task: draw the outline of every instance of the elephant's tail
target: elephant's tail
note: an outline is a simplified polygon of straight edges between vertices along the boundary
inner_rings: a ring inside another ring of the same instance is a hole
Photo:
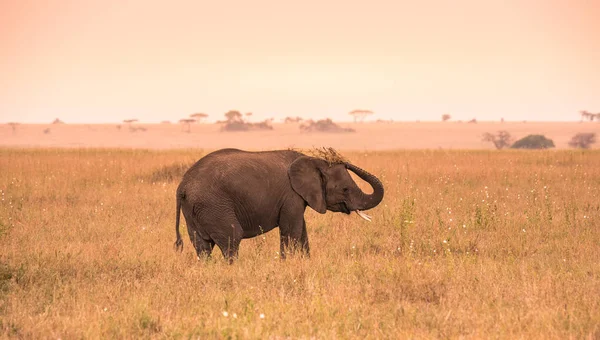
[[[176,241],[174,245],[176,251],[180,251],[180,253],[183,249],[183,243],[179,229],[180,220],[181,208],[181,200],[185,198],[185,193],[183,192],[179,192],[178,190],[176,200],[176,223],[175,227],[176,235]]]

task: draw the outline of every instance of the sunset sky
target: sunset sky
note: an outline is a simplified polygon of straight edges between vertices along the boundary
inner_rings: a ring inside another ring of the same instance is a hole
[[[301,115],[308,118],[350,119],[348,112],[354,109],[369,109],[377,113],[370,119],[437,120],[446,112],[456,119],[500,120],[579,120],[578,110],[600,112],[600,1],[512,0],[424,1],[295,1],[277,0],[233,1],[1,0],[0,5],[0,122],[47,123],[57,117],[68,123],[119,122],[130,117],[145,122],[175,121],[197,111],[207,113],[214,121],[231,109],[254,113],[255,119]]]

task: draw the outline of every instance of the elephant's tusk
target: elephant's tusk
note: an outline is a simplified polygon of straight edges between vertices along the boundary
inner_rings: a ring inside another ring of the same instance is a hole
[[[371,222],[371,216],[370,216],[359,210],[354,211],[362,218],[369,222]]]

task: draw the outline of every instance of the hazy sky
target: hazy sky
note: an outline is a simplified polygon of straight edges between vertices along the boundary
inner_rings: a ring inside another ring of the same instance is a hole
[[[137,118],[144,122],[175,121],[195,112],[204,112],[218,120],[230,109],[254,113],[256,119],[294,115],[316,118],[348,119],[351,109],[363,108],[375,111],[373,119],[416,120],[439,120],[442,114],[449,113],[456,119],[500,120],[576,120],[579,109],[600,113],[600,1],[513,0],[381,1],[290,1],[282,0],[228,1],[48,0],[0,0],[0,122],[49,122],[57,117],[69,123],[118,122],[127,118]]]

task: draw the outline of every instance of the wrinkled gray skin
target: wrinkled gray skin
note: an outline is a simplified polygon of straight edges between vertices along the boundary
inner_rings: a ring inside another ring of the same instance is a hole
[[[252,238],[280,226],[280,257],[285,258],[286,251],[299,248],[309,256],[309,244],[304,214],[307,205],[323,215],[327,210],[349,214],[356,210],[368,210],[378,205],[383,198],[384,188],[379,179],[367,172],[349,163],[344,163],[329,165],[326,161],[289,150],[257,152],[248,152],[235,149],[223,149],[209,154],[202,158],[185,173],[177,190],[176,240],[175,248],[180,251],[184,248],[179,229],[180,211],[183,211],[190,239],[199,257],[210,255],[215,244],[219,246],[224,256],[230,263],[237,257],[240,241],[245,238]],[[352,179],[347,169],[351,170],[373,187],[373,194],[364,194]]]

